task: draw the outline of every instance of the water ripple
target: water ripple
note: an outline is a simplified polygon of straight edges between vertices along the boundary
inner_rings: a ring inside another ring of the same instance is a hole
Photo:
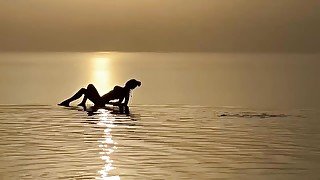
[[[90,116],[78,108],[63,108],[45,105],[0,105],[0,166],[0,179],[273,179],[317,179],[320,165],[320,130],[318,124],[319,114],[315,111],[287,111],[283,112],[267,111],[240,110],[236,108],[213,108],[209,107],[172,105],[164,106],[132,106],[130,115],[114,113],[111,109],[102,109]]]

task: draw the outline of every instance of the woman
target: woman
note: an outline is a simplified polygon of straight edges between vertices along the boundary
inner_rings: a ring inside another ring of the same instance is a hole
[[[96,88],[91,84],[88,85],[86,89],[85,88],[81,88],[77,93],[68,99],[64,101],[57,105],[64,106],[69,106],[70,102],[71,102],[78,99],[83,95],[84,95],[82,102],[77,105],[81,106],[85,106],[85,104],[87,100],[88,99],[93,102],[96,107],[102,107],[106,105],[104,104],[110,104],[120,106],[127,106],[128,104],[131,90],[135,89],[137,86],[141,86],[141,82],[137,80],[133,79],[127,81],[124,87],[116,86],[115,86],[113,90],[102,96],[100,96]],[[119,100],[116,102],[111,102],[109,101],[114,101],[112,100]]]

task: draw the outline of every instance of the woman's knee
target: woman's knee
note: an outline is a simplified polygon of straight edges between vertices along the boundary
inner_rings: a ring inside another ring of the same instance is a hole
[[[87,89],[90,89],[95,88],[93,84],[88,84]]]
[[[81,88],[79,91],[83,94],[87,93],[86,92],[86,89],[85,88]]]

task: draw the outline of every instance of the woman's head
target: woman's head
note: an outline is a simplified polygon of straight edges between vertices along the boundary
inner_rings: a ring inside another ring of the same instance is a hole
[[[141,86],[141,82],[137,80],[133,79],[132,79],[128,81],[127,81],[125,85],[125,87],[129,89],[133,89],[137,87],[137,86]]]

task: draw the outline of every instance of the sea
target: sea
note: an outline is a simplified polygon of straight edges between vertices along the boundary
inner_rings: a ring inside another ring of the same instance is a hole
[[[161,53],[139,52],[3,52],[0,55],[0,180],[29,179],[125,179],[276,179],[295,180],[306,179],[320,179],[320,60],[320,54],[276,53]],[[88,101],[86,110],[77,106],[81,99],[71,103],[71,107],[61,107],[56,105],[89,84],[94,84],[101,95],[110,91],[115,85],[123,86],[126,81],[133,78],[142,81],[142,86],[132,90],[129,105],[129,112],[123,113],[116,107],[109,106],[92,112],[92,103]]]

